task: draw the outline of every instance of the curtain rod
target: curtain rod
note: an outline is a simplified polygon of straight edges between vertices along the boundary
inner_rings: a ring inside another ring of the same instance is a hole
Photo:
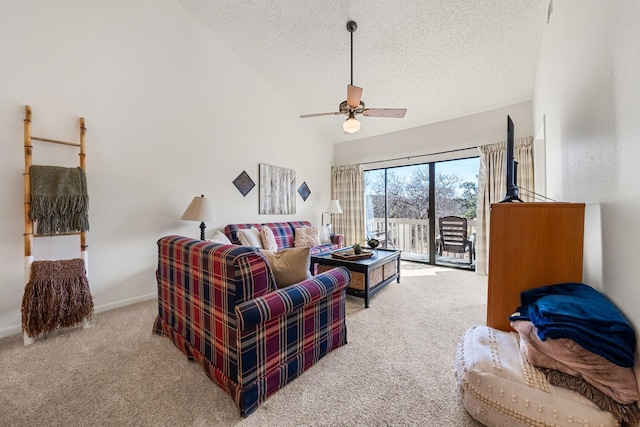
[[[409,156],[375,161],[366,162],[360,163],[363,165],[388,162],[406,159],[409,160],[415,158],[421,157],[432,156],[451,153],[460,151],[464,151],[476,148],[479,146],[474,146],[470,147],[443,151],[433,153]]]

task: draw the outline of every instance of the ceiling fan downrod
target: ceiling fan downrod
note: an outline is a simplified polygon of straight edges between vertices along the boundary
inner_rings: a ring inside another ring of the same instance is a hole
[[[350,54],[351,77],[351,83],[349,84],[353,85],[353,33],[356,31],[357,27],[357,23],[354,21],[349,21],[346,26],[348,31],[350,32],[351,45]]]

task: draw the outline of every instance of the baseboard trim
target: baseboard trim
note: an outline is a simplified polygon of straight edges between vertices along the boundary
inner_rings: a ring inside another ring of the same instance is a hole
[[[94,312],[97,313],[108,311],[114,309],[123,307],[135,304],[141,302],[152,300],[157,298],[157,292],[148,294],[115,302],[94,307]]]
[[[157,293],[151,293],[149,294],[143,295],[132,298],[127,299],[94,307],[94,312],[99,313],[123,307],[135,304],[141,302],[152,300],[157,298]],[[16,335],[22,335],[22,325],[16,325],[1,329],[0,330],[0,338]]]

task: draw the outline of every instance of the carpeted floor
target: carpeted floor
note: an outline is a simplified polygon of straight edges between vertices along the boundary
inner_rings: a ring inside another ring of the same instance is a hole
[[[390,284],[373,298],[369,309],[364,309],[362,299],[347,296],[348,344],[330,353],[307,372],[270,398],[254,413],[245,419],[240,417],[231,398],[209,379],[198,365],[190,363],[168,339],[153,335],[151,331],[157,304],[152,301],[97,314],[90,329],[72,328],[59,331],[24,348],[21,335],[0,339],[0,425],[15,426],[465,426],[479,426],[465,411],[457,395],[453,372],[455,350],[458,340],[471,325],[486,323],[486,277],[471,272],[403,262],[401,283]]]

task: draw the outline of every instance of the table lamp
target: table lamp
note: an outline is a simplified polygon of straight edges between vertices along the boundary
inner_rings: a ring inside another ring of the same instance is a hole
[[[205,221],[209,222],[216,221],[216,219],[213,213],[213,205],[210,199],[205,198],[203,194],[199,197],[194,197],[189,205],[180,218],[181,220],[200,221],[200,228],[201,230],[200,239],[205,241],[205,230],[206,228]]]
[[[328,206],[326,209],[326,211],[322,212],[321,219],[321,225],[326,225],[323,223],[324,219],[323,218],[325,213],[329,214],[330,216],[330,222],[331,223],[327,224],[327,229],[328,233],[331,233],[331,228],[332,218],[333,214],[339,213],[343,213],[339,201],[336,199],[331,199]]]

